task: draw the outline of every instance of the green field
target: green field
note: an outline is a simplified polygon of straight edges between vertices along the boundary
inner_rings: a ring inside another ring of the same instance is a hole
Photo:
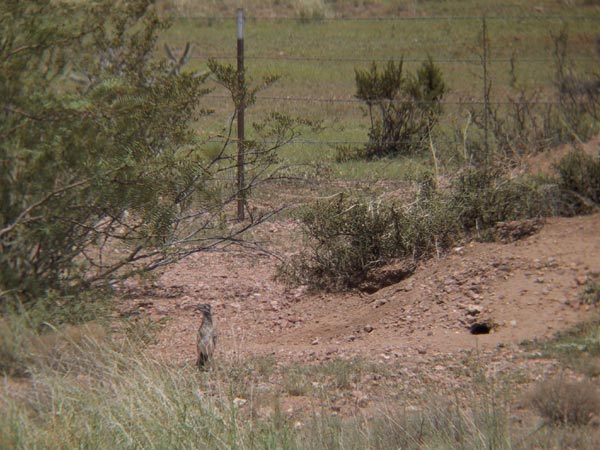
[[[274,111],[322,120],[325,130],[317,136],[306,136],[283,152],[292,162],[333,161],[336,153],[334,147],[339,144],[358,146],[367,140],[369,124],[355,95],[354,70],[368,67],[372,60],[382,64],[389,60],[405,59],[405,72],[412,73],[429,55],[441,69],[448,88],[436,145],[442,151],[457,147],[455,132],[465,126],[467,109],[480,109],[484,98],[482,29],[485,14],[489,47],[487,66],[492,104],[503,105],[516,96],[519,89],[540,93],[537,101],[555,100],[553,89],[556,72],[554,38],[562,29],[568,34],[568,56],[571,66],[582,72],[594,71],[598,63],[595,42],[600,16],[598,7],[592,5],[568,6],[559,2],[536,8],[506,4],[496,7],[476,7],[459,2],[411,2],[407,6],[390,2],[363,2],[349,14],[344,7],[348,2],[333,2],[324,17],[306,19],[299,16],[296,8],[274,7],[276,17],[265,17],[265,4],[252,8],[253,3],[246,8],[245,40],[245,64],[248,77],[256,82],[269,73],[281,76],[276,84],[259,93],[256,104],[246,112],[246,123],[258,120],[267,112]],[[181,50],[187,41],[193,44],[193,56],[186,67],[190,70],[205,70],[208,58],[236,65],[236,23],[234,7],[224,10],[204,11],[203,17],[175,19],[173,27],[164,34],[163,41]],[[206,107],[214,109],[215,113],[197,126],[216,133],[222,130],[234,109],[224,89],[214,85],[215,90],[206,99]],[[354,176],[342,170],[339,175]],[[418,3],[416,14],[410,9]],[[343,12],[337,14],[332,6]],[[369,11],[377,17],[365,15]]]

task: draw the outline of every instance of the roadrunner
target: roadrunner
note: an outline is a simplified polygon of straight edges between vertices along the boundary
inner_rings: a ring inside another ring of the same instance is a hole
[[[217,343],[217,334],[212,319],[211,306],[208,304],[201,304],[196,307],[196,309],[203,314],[202,322],[199,328],[198,333],[197,344],[198,358],[196,363],[199,368],[203,368],[212,357]]]

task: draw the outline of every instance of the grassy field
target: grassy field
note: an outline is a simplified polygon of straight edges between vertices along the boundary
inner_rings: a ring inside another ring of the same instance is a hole
[[[505,2],[497,6],[489,2],[397,2],[375,1],[353,2],[246,2],[245,47],[245,63],[248,78],[256,83],[265,75],[276,74],[282,77],[274,85],[259,93],[257,102],[246,113],[247,124],[259,120],[270,110],[323,121],[324,131],[318,135],[307,134],[281,152],[292,163],[331,162],[333,171],[338,177],[354,179],[362,170],[347,164],[335,164],[338,145],[358,147],[368,140],[369,123],[361,104],[355,97],[354,70],[367,68],[373,60],[381,64],[389,60],[404,60],[405,73],[412,73],[429,55],[441,69],[448,89],[435,143],[438,151],[452,155],[460,151],[461,144],[457,136],[466,124],[469,110],[480,111],[484,100],[483,69],[483,15],[485,15],[489,46],[487,68],[491,88],[489,102],[501,109],[522,90],[537,95],[532,101],[555,101],[554,86],[556,71],[554,38],[563,29],[568,35],[568,64],[580,72],[594,72],[598,60],[595,45],[600,13],[594,2],[548,2],[534,7],[520,2]],[[163,40],[179,50],[188,42],[193,43],[193,56],[186,67],[190,70],[205,70],[209,58],[236,65],[236,29],[235,4],[226,2],[219,7],[199,7],[194,18],[176,16],[173,27],[164,34]],[[206,106],[216,112],[197,126],[212,133],[223,131],[234,108],[224,88],[212,85],[215,89],[206,100]],[[373,163],[370,168],[387,178],[394,178],[403,172],[387,164]],[[175,1],[175,12],[192,14],[191,5]],[[306,17],[300,9],[319,5],[323,12]]]

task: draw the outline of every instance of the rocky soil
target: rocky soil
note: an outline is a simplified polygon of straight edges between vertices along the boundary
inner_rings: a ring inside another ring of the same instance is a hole
[[[315,361],[337,357],[361,356],[370,360],[423,358],[428,355],[449,354],[467,349],[486,349],[497,348],[527,340],[545,338],[590,316],[595,310],[592,306],[580,304],[579,295],[588,278],[600,272],[600,214],[582,217],[549,219],[538,233],[510,243],[473,243],[455,248],[448,254],[421,264],[409,278],[373,293],[311,293],[304,287],[291,287],[274,280],[278,260],[267,255],[244,252],[214,252],[195,255],[168,269],[156,279],[131,290],[124,311],[144,312],[154,319],[167,318],[152,350],[172,360],[181,362],[195,359],[194,339],[199,318],[193,306],[200,303],[211,303],[220,334],[219,355],[272,355],[293,361]],[[277,229],[293,233],[296,224],[289,222],[277,224]]]

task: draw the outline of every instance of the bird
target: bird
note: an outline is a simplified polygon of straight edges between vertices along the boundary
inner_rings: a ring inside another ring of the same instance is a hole
[[[197,346],[198,358],[196,364],[200,369],[204,368],[208,362],[212,359],[217,342],[217,332],[212,320],[211,305],[209,304],[201,304],[196,306],[196,311],[203,313],[202,321],[198,329],[197,342]]]

